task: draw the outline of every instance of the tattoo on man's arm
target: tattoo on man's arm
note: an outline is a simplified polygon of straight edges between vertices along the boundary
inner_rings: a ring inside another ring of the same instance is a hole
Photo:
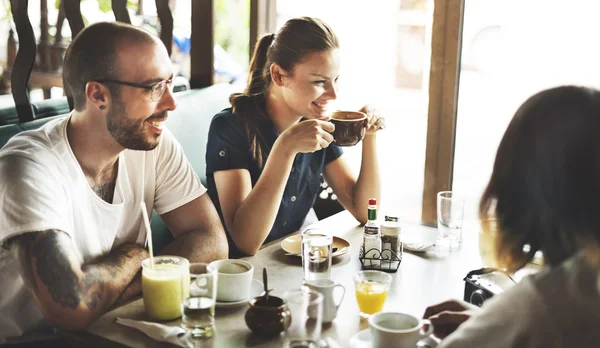
[[[133,259],[135,257],[131,254],[132,248],[122,248],[115,251],[110,255],[110,259],[104,261],[105,268],[113,279],[116,278],[119,273],[123,271],[123,265],[124,261]]]
[[[91,310],[97,310],[106,295],[106,282],[110,279],[116,279],[126,271],[124,264],[135,258],[136,254],[136,245],[124,245],[106,257],[92,264],[82,266],[83,277],[79,277],[74,268],[68,254],[64,252],[64,239],[63,232],[59,230],[48,230],[46,231],[27,233],[16,237],[10,243],[11,248],[19,259],[25,281],[32,290],[38,291],[40,286],[44,285],[52,298],[57,303],[68,308],[75,309],[82,302]],[[40,280],[36,282],[35,273]]]
[[[79,280],[66,254],[62,252],[59,244],[60,238],[59,234],[64,232],[51,230],[43,233],[35,240],[31,247],[34,256],[35,254],[37,273],[39,278],[46,286],[54,301],[66,307],[74,309],[78,306],[80,301],[79,292]],[[93,286],[92,280],[87,280],[83,285],[88,287]]]
[[[25,284],[36,292],[38,288],[34,274],[33,261],[31,253],[31,246],[35,238],[35,233],[27,233],[12,238],[9,242],[10,249],[22,268],[22,274]]]

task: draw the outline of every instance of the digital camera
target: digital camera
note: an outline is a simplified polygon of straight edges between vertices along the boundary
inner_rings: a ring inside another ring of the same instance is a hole
[[[514,280],[506,273],[503,270],[495,268],[483,268],[469,272],[464,279],[465,283],[464,297],[464,301],[481,307],[485,301],[494,296],[507,290],[511,286],[515,284]]]

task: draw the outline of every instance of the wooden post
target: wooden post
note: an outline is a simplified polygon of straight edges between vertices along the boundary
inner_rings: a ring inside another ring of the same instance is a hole
[[[40,33],[41,31],[38,47],[39,65],[37,69],[45,73],[50,71],[50,45],[49,34],[48,11],[48,6],[46,0],[40,0]],[[43,93],[44,99],[51,99],[51,88],[43,88]]]
[[[249,57],[251,58],[257,41],[265,34],[275,32],[276,28],[276,0],[251,0],[250,7],[250,14],[249,51]]]
[[[214,0],[196,0],[191,2],[192,14],[191,53],[190,51],[191,71],[190,84],[191,88],[200,88],[209,86],[214,84]]]
[[[29,80],[36,56],[36,43],[33,29],[28,16],[28,0],[10,0],[11,9],[16,28],[19,44],[16,58],[11,71],[11,89],[17,112],[20,122],[30,121],[34,119],[34,113],[29,98],[27,89]]]
[[[63,51],[64,51],[62,43],[62,30],[65,19],[65,14],[63,0],[61,0],[59,6],[58,19],[57,17],[55,39],[52,50],[50,63],[52,71],[59,71],[62,69]]]
[[[10,29],[9,30],[9,36],[7,42],[7,67],[10,68],[12,67],[15,61],[17,52],[17,44],[14,36],[14,32],[12,28]]]
[[[72,36],[73,40],[79,32],[83,29],[85,25],[83,19],[80,8],[80,0],[62,0],[65,12],[66,17],[69,22],[69,27],[70,25]],[[73,110],[74,106],[73,99],[71,93],[65,85],[65,94],[66,94],[70,109]]]
[[[437,211],[437,192],[451,189],[453,169],[454,151],[456,128],[456,116],[458,97],[458,91],[464,0],[435,0],[435,4],[433,22],[431,64],[429,90],[429,102],[427,136],[422,213],[422,219],[424,223],[434,225],[436,221]]]
[[[47,1],[41,0],[40,3],[40,40],[38,46],[40,62],[39,69],[45,72],[49,70],[49,42],[50,44],[49,35],[48,10]]]
[[[111,3],[113,12],[115,16],[116,21],[131,24],[131,20],[129,14],[127,10],[127,0],[112,0]]]
[[[173,16],[171,10],[169,6],[169,0],[156,0],[156,4],[157,12],[161,25],[160,34],[160,38],[166,47],[168,52],[169,56],[172,54],[173,38],[173,33],[174,23]]]
[[[63,4],[65,12],[66,17],[69,22],[69,25],[71,29],[72,37],[73,39],[85,26],[81,12],[80,5],[80,0],[63,0]]]
[[[137,15],[140,16],[144,15],[143,4],[144,4],[144,0],[138,0],[138,2]]]

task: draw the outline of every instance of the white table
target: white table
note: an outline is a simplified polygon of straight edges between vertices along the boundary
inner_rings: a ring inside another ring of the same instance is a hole
[[[481,260],[478,253],[476,228],[466,229],[463,234],[464,243],[462,250],[453,252],[416,254],[405,252],[400,267],[396,273],[390,273],[393,277],[388,297],[383,310],[406,312],[420,317],[427,306],[451,298],[462,299],[464,288],[463,278],[471,270],[481,268]],[[331,338],[346,348],[351,337],[358,332],[369,327],[367,321],[361,320],[354,293],[354,285],[352,277],[361,267],[358,254],[361,243],[363,230],[349,213],[345,211],[317,223],[320,228],[328,229],[335,235],[346,239],[352,244],[351,249],[347,254],[334,259],[331,278],[346,287],[346,294],[339,309],[337,318],[332,323],[323,327],[323,336]],[[166,345],[151,340],[138,331],[114,323],[116,317],[145,320],[142,300],[140,299],[105,314],[85,332],[74,334],[74,338],[88,342],[102,342],[101,346],[162,347]],[[265,266],[268,271],[270,288],[275,288],[273,295],[280,296],[288,289],[298,288],[302,285],[303,277],[300,257],[286,256],[278,241],[265,246],[255,256],[244,258],[255,266],[254,278],[262,281],[262,270]],[[248,329],[244,321],[244,314],[249,306],[245,305],[241,307],[226,309],[218,308],[216,314],[216,329],[215,336],[201,345],[205,347],[281,347],[282,342],[280,337],[267,339],[256,336]],[[424,226],[403,224],[402,234],[406,237],[422,237],[435,235],[436,229]],[[172,325],[178,325],[180,321],[173,321]]]

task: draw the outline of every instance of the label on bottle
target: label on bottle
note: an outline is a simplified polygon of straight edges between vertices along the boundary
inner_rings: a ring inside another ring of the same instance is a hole
[[[370,235],[377,235],[380,233],[380,229],[379,226],[375,225],[370,225],[368,224],[364,226],[364,233]]]

